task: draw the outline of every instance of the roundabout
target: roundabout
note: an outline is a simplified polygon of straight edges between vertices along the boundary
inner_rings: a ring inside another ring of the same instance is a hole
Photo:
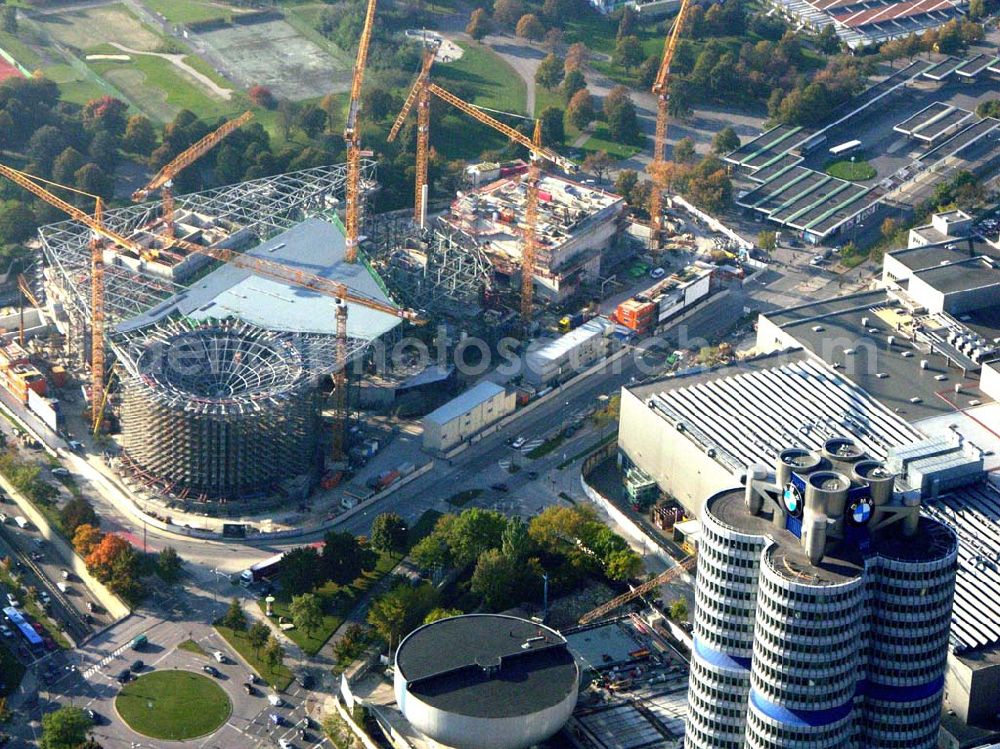
[[[123,721],[134,731],[147,737],[168,740],[185,740],[207,735],[216,731],[227,721],[232,709],[230,700],[223,689],[212,679],[193,672],[178,670],[153,671],[141,676],[123,686],[115,700],[115,709]]]

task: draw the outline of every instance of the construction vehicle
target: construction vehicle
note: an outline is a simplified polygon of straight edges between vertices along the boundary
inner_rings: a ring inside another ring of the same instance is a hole
[[[519,131],[501,122],[428,80],[432,59],[425,58],[420,75],[409,93],[390,133],[389,140],[394,139],[414,102],[418,102],[418,142],[416,170],[418,177],[415,219],[422,226],[426,202],[426,183],[429,131],[429,98],[431,94],[528,149],[531,157],[531,164],[524,181],[527,187],[525,210],[525,226],[522,238],[522,261],[521,318],[525,329],[530,325],[533,305],[533,279],[538,207],[538,185],[540,178],[540,161],[547,161],[570,173],[579,170],[574,162],[541,145],[541,123],[536,119],[533,136],[529,138]],[[425,138],[424,147],[420,147],[420,137]]]
[[[358,117],[361,101],[362,87],[376,6],[376,0],[368,0],[365,19],[353,73],[347,120],[344,132],[344,137],[347,153],[347,173],[345,193],[345,216],[346,242],[345,259],[349,264],[356,261],[358,248],[360,215],[360,191],[361,157],[371,152],[362,152],[358,127]]]
[[[612,599],[583,615],[579,620],[580,625],[588,624],[601,618],[629,602],[657,588],[670,582],[693,569],[696,563],[696,556],[692,555],[685,558],[675,567],[669,569],[659,575],[623,594]]]
[[[142,202],[158,189],[161,193],[162,205],[163,236],[168,240],[173,240],[175,231],[174,216],[173,181],[179,173],[206,154],[225,138],[253,118],[252,112],[248,111],[238,117],[227,122],[183,151],[167,164],[161,168],[148,184],[134,192],[131,197],[133,202]]]
[[[53,194],[37,183],[35,177],[0,164],[0,173],[89,228],[92,233],[92,299],[91,322],[92,363],[92,408],[95,432],[101,423],[103,414],[97,403],[104,390],[104,356],[103,257],[105,241],[143,257],[148,257],[148,248],[110,229],[103,224],[101,199],[95,197],[97,204],[94,217]],[[337,299],[337,371],[334,378],[346,377],[347,330],[347,301],[418,324],[425,322],[416,311],[401,308],[349,289],[345,284],[293,268],[284,264],[235,252],[228,249],[202,246],[182,240],[174,240],[175,246],[197,254],[205,255],[220,262],[246,269],[255,274],[308,289]],[[335,448],[344,435],[335,433]],[[346,422],[346,418],[338,418],[341,428]],[[57,187],[63,186],[44,180],[38,180]]]
[[[663,228],[662,206],[663,188],[658,169],[663,165],[665,156],[667,129],[669,114],[668,109],[670,81],[670,69],[686,19],[687,13],[691,4],[690,0],[681,0],[680,7],[666,42],[660,66],[652,87],[652,92],[657,98],[657,113],[655,131],[653,158],[649,170],[653,178],[653,187],[650,197],[650,247],[655,250],[660,248],[661,236]]]

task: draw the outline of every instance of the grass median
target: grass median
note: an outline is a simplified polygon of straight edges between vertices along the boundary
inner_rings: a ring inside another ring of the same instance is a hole
[[[124,686],[115,699],[115,708],[121,718],[136,732],[149,737],[175,741],[186,740],[210,734],[223,725],[231,713],[231,703],[225,692],[214,680],[196,673],[177,670],[162,670],[141,676]]]

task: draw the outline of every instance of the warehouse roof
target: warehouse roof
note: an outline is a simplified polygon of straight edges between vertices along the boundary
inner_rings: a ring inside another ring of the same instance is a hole
[[[1000,285],[1000,265],[996,261],[987,258],[975,257],[918,271],[916,276],[935,289],[943,293],[951,293],[985,287]]]
[[[715,459],[735,474],[756,463],[772,464],[779,451],[790,444],[818,450],[831,436],[854,438],[870,455],[883,460],[889,447],[907,444],[920,438],[919,432],[848,379],[799,348],[742,361],[718,370],[697,370],[628,389],[676,428],[679,423],[686,437],[714,455]]]
[[[541,342],[539,347],[528,352],[525,357],[530,366],[532,362],[541,367],[546,362],[555,361],[579,347],[583,343],[592,338],[606,335],[614,326],[607,318],[597,317],[581,325],[575,329],[555,339],[549,341]]]
[[[578,668],[564,638],[554,630],[527,620],[504,615],[474,614],[443,619],[417,629],[403,639],[396,654],[396,669],[405,681],[409,692],[438,709],[463,715],[490,718],[501,718],[531,714],[564,701],[577,688]]]
[[[962,372],[953,366],[946,351],[958,362],[961,355],[946,344],[942,335],[934,354],[918,350],[897,328],[917,325],[929,331],[943,330],[947,324],[933,316],[915,318],[889,300],[884,290],[849,295],[765,315],[767,319],[792,336],[795,340],[862,388],[881,403],[908,421],[912,422],[967,406],[973,400],[990,400],[964,379]],[[967,384],[961,393],[953,393],[953,385],[959,382]],[[888,343],[889,336],[895,337],[891,350]],[[961,363],[971,367],[972,363],[962,359]],[[921,361],[927,361],[926,367],[921,367]],[[938,396],[946,390],[947,396]]]
[[[468,412],[480,404],[505,391],[504,387],[488,380],[484,380],[455,398],[449,401],[425,416],[423,420],[439,425],[443,425]]]
[[[291,284],[257,275],[246,269],[230,265],[224,265],[144,314],[122,323],[117,329],[122,332],[145,326],[173,313],[200,320],[233,317],[270,329],[304,333],[336,334],[334,302],[331,297]],[[343,283],[353,291],[384,303],[391,302],[380,281],[364,263],[347,263],[345,259],[345,238],[340,228],[324,220],[313,218],[303,222],[249,251],[247,255],[281,263],[291,268]],[[402,323],[398,317],[348,302],[348,337],[372,341]]]

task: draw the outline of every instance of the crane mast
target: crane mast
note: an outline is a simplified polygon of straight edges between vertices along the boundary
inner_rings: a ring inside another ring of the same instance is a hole
[[[368,0],[365,20],[352,77],[352,85],[344,136],[347,152],[347,176],[345,194],[346,261],[353,264],[356,260],[359,232],[360,188],[361,158],[360,135],[358,131],[358,119],[363,81],[376,6],[376,0]]]
[[[435,53],[431,50],[425,50],[421,71],[416,81],[408,94],[388,136],[387,141],[393,142],[414,105],[417,107],[417,121],[414,222],[419,227],[423,228],[426,218],[428,160],[429,154],[430,102],[429,73],[434,60]]]
[[[525,226],[522,253],[521,316],[522,324],[527,332],[531,322],[533,309],[534,271],[537,240],[538,206],[540,173],[538,151],[541,147],[541,121],[536,119],[532,142],[536,149],[532,152],[527,176],[525,214]]]
[[[229,121],[202,138],[180,153],[160,170],[147,185],[134,192],[130,198],[135,202],[141,202],[158,189],[162,192],[162,214],[164,222],[164,237],[173,241],[175,228],[174,219],[173,181],[179,173],[206,154],[225,138],[253,118],[252,112],[248,111]]]
[[[650,197],[650,211],[651,225],[650,246],[654,249],[659,249],[662,237],[662,196],[663,187],[657,167],[664,164],[669,110],[670,67],[676,51],[691,0],[681,0],[681,4],[670,33],[666,41],[662,60],[651,91],[657,98],[657,113],[655,130],[653,158],[650,171],[653,177],[653,187]]]

